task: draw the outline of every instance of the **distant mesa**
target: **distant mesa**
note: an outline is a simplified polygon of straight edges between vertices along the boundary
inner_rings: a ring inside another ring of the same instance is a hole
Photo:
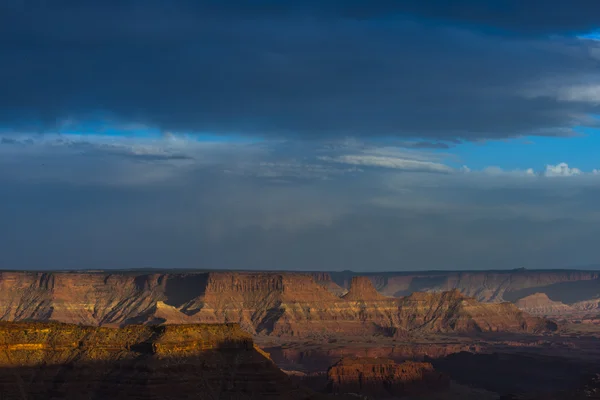
[[[515,305],[520,309],[535,315],[560,315],[566,313],[572,312],[575,310],[570,306],[558,301],[554,301],[549,298],[547,294],[543,293],[535,293],[525,297],[515,302]]]

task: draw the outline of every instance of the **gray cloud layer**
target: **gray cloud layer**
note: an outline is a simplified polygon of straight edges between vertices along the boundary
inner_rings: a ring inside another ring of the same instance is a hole
[[[586,174],[552,178],[499,172],[413,172],[396,161],[393,168],[369,165],[357,166],[319,160],[321,156],[384,154],[397,160],[428,160],[439,163],[438,154],[351,145],[322,147],[307,151],[306,144],[251,144],[235,146],[165,143],[122,144],[117,151],[103,142],[72,145],[70,141],[0,145],[0,250],[3,268],[111,268],[156,267],[363,270],[462,269],[559,267],[598,263],[596,239],[600,233],[600,175]],[[162,158],[138,157],[143,148],[143,154],[163,154]],[[167,157],[184,149],[184,160]]]
[[[576,91],[583,84],[597,84],[598,48],[596,42],[564,37],[548,38],[547,33],[568,33],[590,29],[599,3],[581,0],[578,8],[572,1],[553,2],[553,7],[533,6],[539,2],[501,2],[464,0],[457,2],[389,1],[253,2],[251,7],[241,1],[211,2],[112,1],[46,2],[35,7],[26,2],[10,0],[0,5],[0,40],[2,95],[0,99],[0,121],[12,127],[36,118],[48,128],[65,119],[82,120],[101,112],[121,121],[143,123],[166,130],[304,137],[343,136],[406,136],[447,140],[509,137],[523,134],[544,135],[569,135],[574,125],[598,125],[587,116],[599,112],[598,101]],[[506,33],[489,32],[494,27]]]

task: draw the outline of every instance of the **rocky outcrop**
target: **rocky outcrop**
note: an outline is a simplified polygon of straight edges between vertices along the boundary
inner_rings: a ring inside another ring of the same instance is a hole
[[[313,393],[297,386],[262,353],[255,348],[251,336],[234,324],[216,325],[130,326],[124,328],[103,328],[54,323],[6,323],[0,323],[0,398],[13,399],[145,399],[149,400],[201,398],[212,399],[307,399],[317,397]]]
[[[537,293],[525,297],[515,302],[515,305],[520,309],[534,315],[559,315],[567,313],[571,313],[575,311],[574,308],[560,302],[551,300],[545,293]]]
[[[401,328],[408,331],[451,332],[517,332],[521,331],[532,332],[552,331],[557,329],[556,323],[531,316],[519,310],[513,303],[488,304],[479,302],[473,298],[465,296],[456,290],[446,292],[438,293],[415,293],[399,300],[399,320]]]
[[[349,290],[343,297],[345,300],[354,301],[380,301],[387,300],[387,298],[379,293],[372,284],[370,279],[366,277],[361,277],[357,276],[352,278]]]
[[[245,331],[262,336],[327,338],[338,335],[349,336],[395,336],[416,333],[500,331],[521,332],[533,332],[556,328],[546,321],[528,316],[511,304],[483,304],[456,291],[437,293],[416,293],[400,299],[383,296],[376,291],[369,278],[355,277],[346,296],[338,297],[307,274],[255,272],[220,272],[177,274],[103,273],[5,273],[0,273],[0,320],[13,321],[33,320],[54,321],[100,326],[126,326],[131,324],[238,323]]]
[[[393,396],[401,396],[422,394],[433,391],[448,388],[449,380],[446,376],[435,371],[432,365],[427,363],[409,361],[399,364],[389,359],[375,358],[344,358],[328,369],[328,390],[332,393],[338,394],[343,393],[352,393],[370,396],[376,398],[389,398]]]
[[[572,309],[579,311],[590,312],[588,311],[595,312],[600,312],[600,298],[594,298],[596,299],[592,299],[578,302],[571,305]]]

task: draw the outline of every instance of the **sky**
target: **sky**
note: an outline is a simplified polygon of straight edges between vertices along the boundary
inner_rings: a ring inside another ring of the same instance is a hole
[[[564,268],[600,264],[597,240],[600,234],[600,3],[596,0],[454,0],[348,0],[252,0],[160,0],[2,0],[0,8],[0,269],[63,269],[166,268],[392,271],[469,269]]]

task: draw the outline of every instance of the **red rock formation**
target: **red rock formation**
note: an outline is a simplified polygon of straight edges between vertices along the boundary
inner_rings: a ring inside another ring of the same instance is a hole
[[[368,275],[379,292],[387,296],[405,296],[414,292],[433,291],[445,291],[457,289],[467,296],[475,297],[478,301],[493,302],[512,301],[536,292],[542,292],[549,291],[561,284],[567,284],[571,285],[563,291],[578,290],[579,286],[586,288],[591,281],[597,281],[600,285],[600,271],[554,270],[530,270],[518,269],[502,271],[472,271],[466,272],[456,271],[440,272],[442,271],[373,273]],[[330,273],[333,281],[343,287],[348,289],[351,276],[362,274],[347,271]]]
[[[571,305],[572,309],[573,309],[580,312],[595,312],[600,311],[600,298],[594,298],[596,299],[591,299],[578,302],[575,303]]]
[[[145,326],[131,326],[119,329],[90,327],[51,323],[0,323],[0,399],[65,399],[80,400],[94,398],[162,400],[177,399],[311,399],[320,397],[305,389],[297,386],[262,353],[255,348],[251,337],[236,325],[192,325],[151,327]]]
[[[353,393],[372,396],[376,398],[388,398],[392,396],[399,396],[421,394],[435,390],[443,389],[449,387],[449,378],[435,371],[430,363],[413,362],[409,361],[399,364],[389,359],[375,358],[344,358],[328,369],[328,388],[331,393]]]
[[[323,338],[334,336],[406,335],[412,332],[533,331],[545,328],[542,321],[528,316],[510,304],[482,304],[457,292],[415,294],[402,299],[388,298],[377,293],[368,279],[358,277],[354,279],[350,292],[340,299],[307,274],[224,272],[178,274],[92,273],[0,273],[0,320],[16,321],[29,319],[48,320],[104,326],[123,326],[133,323],[155,324],[160,323],[239,323],[246,331],[260,335]]]
[[[563,303],[551,300],[545,293],[537,293],[527,296],[515,302],[515,305],[520,309],[534,315],[559,315],[567,313],[571,313],[575,311],[573,308]]]
[[[532,317],[521,311],[513,303],[488,304],[479,302],[473,298],[464,296],[457,289],[448,292],[436,293],[415,293],[399,300],[399,315],[400,327],[410,331],[457,332],[486,332],[517,331],[536,332],[556,329],[556,324],[536,317]]]
[[[389,299],[377,292],[371,281],[368,277],[362,277],[356,276],[352,278],[352,279],[348,293],[343,296],[344,300],[355,301],[376,301],[387,300]]]

